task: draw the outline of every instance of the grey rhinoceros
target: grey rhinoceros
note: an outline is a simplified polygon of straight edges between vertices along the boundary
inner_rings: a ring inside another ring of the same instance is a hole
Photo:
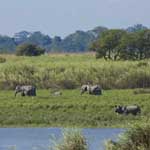
[[[18,85],[17,87],[16,85],[15,92],[15,98],[17,94],[20,93],[21,93],[21,96],[36,96],[36,87],[31,85],[24,85],[22,86]]]
[[[130,105],[132,106],[115,106],[115,112],[119,114],[123,114],[128,115],[129,114],[136,115],[141,113],[141,108],[139,106],[135,105]]]
[[[84,94],[82,93],[87,92],[92,95],[101,95],[102,94],[102,90],[100,86],[98,85],[90,86],[92,85],[82,85],[81,90],[81,94]]]

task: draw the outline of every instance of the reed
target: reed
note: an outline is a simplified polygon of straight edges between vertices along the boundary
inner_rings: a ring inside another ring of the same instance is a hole
[[[144,124],[140,125],[137,125],[127,130],[120,138],[118,142],[107,142],[106,146],[106,150],[149,150],[150,148],[150,125],[148,124]]]
[[[146,88],[150,87],[150,69],[149,71],[150,64],[150,60],[138,61],[106,61],[102,59],[95,59],[94,55],[89,53],[85,54],[53,54],[34,57],[25,57],[10,55],[0,55],[7,61],[4,63],[0,63],[0,89],[12,89],[18,84],[33,84],[42,89],[48,88],[52,88],[57,87],[65,89],[74,89],[81,86],[83,84],[89,82],[93,84],[100,84],[103,89],[116,89],[139,88]]]
[[[87,142],[85,137],[83,135],[80,130],[74,129],[65,129],[67,130],[63,130],[61,139],[57,141],[53,141],[54,145],[53,143],[53,147],[49,148],[52,150],[88,150]]]

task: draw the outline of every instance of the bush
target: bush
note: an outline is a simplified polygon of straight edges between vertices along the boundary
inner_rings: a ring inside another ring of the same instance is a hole
[[[119,141],[113,144],[113,142],[109,142],[106,144],[106,148],[108,148],[105,150],[150,150],[150,125],[145,124],[143,125],[133,127],[124,133],[124,134],[120,139]]]
[[[136,89],[135,91],[134,89],[134,94],[150,94],[150,89]]]
[[[64,130],[63,132],[63,136],[61,140],[57,143],[58,142],[54,141],[55,143],[53,148],[51,149],[54,150],[85,150],[89,149],[87,147],[87,143],[85,138],[81,133],[80,131],[76,130]]]
[[[2,63],[6,62],[6,58],[2,57],[0,57],[0,63]]]
[[[60,81],[59,84],[62,88],[69,89],[75,89],[77,87],[76,82],[71,80],[65,79],[64,79]]]
[[[148,66],[148,62],[147,62],[142,61],[137,64],[138,67],[141,67],[146,66],[144,67]]]
[[[45,53],[45,49],[44,49],[33,44],[22,44],[24,45],[19,45],[16,49],[16,55],[21,56],[37,56]]]

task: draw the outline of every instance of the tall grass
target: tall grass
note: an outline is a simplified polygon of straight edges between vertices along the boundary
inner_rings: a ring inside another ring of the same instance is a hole
[[[82,84],[89,82],[96,84],[100,84],[103,89],[136,88],[150,87],[150,60],[140,61],[113,61],[97,60],[93,55],[87,54],[50,54],[52,55],[47,55],[35,57],[19,57],[12,55],[3,55],[2,57],[8,60],[4,63],[0,63],[0,89],[13,89],[16,84],[35,84],[39,88],[44,88],[59,87],[67,89],[73,89],[78,87]]]
[[[81,131],[73,129],[71,130],[72,129],[68,129],[64,130],[62,135],[62,139],[53,142],[54,144],[54,146],[49,149],[53,150],[87,150],[88,148],[87,144],[86,139],[82,134]]]
[[[150,125],[148,124],[144,124],[142,125],[137,125],[133,127],[124,133],[118,142],[114,143],[112,142],[108,142],[106,145],[106,150],[150,150]]]

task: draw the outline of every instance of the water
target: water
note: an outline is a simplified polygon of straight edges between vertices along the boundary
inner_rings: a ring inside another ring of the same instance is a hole
[[[58,128],[0,128],[0,150],[48,150],[48,148],[51,144],[51,142],[50,140],[52,135],[55,135],[56,139],[57,138],[61,137],[61,133],[62,129]],[[96,129],[83,129],[82,131],[86,138],[87,138],[89,147],[90,150],[103,150],[103,145],[105,140],[109,139],[116,140],[118,135],[125,131],[122,129],[116,129],[108,128],[104,129],[102,128],[98,128]]]

